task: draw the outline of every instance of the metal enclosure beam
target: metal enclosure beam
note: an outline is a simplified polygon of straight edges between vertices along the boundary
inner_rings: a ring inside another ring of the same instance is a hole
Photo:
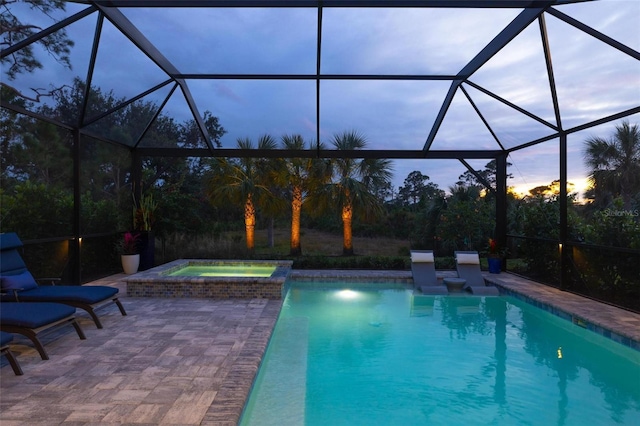
[[[98,8],[91,6],[67,18],[62,20],[51,26],[31,36],[4,49],[0,53],[0,58],[3,58],[16,52],[31,44],[36,42],[49,35],[95,12]]]
[[[507,215],[507,154],[503,153],[496,157],[496,202],[495,207],[496,211],[495,222],[495,238],[499,247],[507,247],[507,225],[508,227]],[[502,265],[502,269],[506,271],[506,259],[503,259]]]
[[[567,166],[567,134],[560,134],[559,145],[559,163],[560,168],[559,209],[560,221],[559,219],[560,267],[561,271],[560,288],[563,289],[567,288],[569,275],[568,266],[569,268],[567,240],[568,232],[568,216],[567,211],[568,207],[567,192],[567,181],[568,177]]]
[[[223,148],[215,149],[212,153],[209,149],[187,148],[137,148],[135,152],[144,157],[198,157],[243,158],[326,158],[383,159],[493,159],[504,151],[496,150],[432,150],[427,152],[420,150],[334,150],[318,149],[314,150],[258,149],[247,150],[243,149],[229,149]]]
[[[81,213],[82,209],[81,202],[81,190],[79,182],[81,175],[81,149],[82,139],[78,129],[73,130],[73,144],[72,148],[73,168],[73,178],[74,182],[73,193],[73,209],[72,226],[73,238],[69,243],[69,259],[72,271],[72,283],[76,285],[80,285],[82,280],[81,273],[82,268],[81,265],[81,237],[82,233],[81,220]]]
[[[457,75],[458,79],[453,82],[447,94],[424,146],[424,150],[429,150],[434,140],[436,134],[442,123],[459,85],[479,69],[484,64],[503,48],[544,12],[544,8],[526,8],[515,18],[484,48],[470,61],[461,70]]]
[[[214,149],[207,130],[186,82],[182,79],[175,77],[181,73],[138,29],[133,23],[126,18],[118,8],[110,7],[98,6],[102,12],[115,26],[168,75],[177,82],[180,86],[188,106],[195,120],[206,143],[210,150]]]
[[[120,7],[247,7],[371,7],[387,7],[410,8],[426,7],[437,8],[519,8],[542,7],[551,4],[563,4],[583,2],[592,0],[96,0],[91,2],[100,6]]]

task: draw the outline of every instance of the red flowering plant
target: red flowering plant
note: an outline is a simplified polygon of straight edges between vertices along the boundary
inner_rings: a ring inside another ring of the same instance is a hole
[[[487,256],[489,257],[502,258],[506,256],[507,252],[507,250],[499,247],[497,242],[494,238],[489,238],[488,243],[488,247]]]
[[[117,246],[118,252],[123,255],[131,255],[139,253],[138,242],[139,234],[130,232],[125,232],[123,239],[118,242]]]

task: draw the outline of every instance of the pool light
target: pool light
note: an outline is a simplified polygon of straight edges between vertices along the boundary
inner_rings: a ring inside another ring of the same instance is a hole
[[[353,300],[359,297],[361,293],[348,289],[344,289],[346,290],[341,290],[336,293],[337,297],[344,300]]]

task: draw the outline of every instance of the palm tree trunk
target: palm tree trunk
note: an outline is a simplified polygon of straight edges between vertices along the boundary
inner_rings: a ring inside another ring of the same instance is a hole
[[[251,195],[249,195],[246,201],[244,211],[245,220],[246,240],[246,246],[249,251],[253,251],[255,244],[255,208],[252,199]]]
[[[300,223],[302,203],[302,191],[300,187],[294,186],[292,194],[292,213],[291,232],[290,255],[295,256],[302,255],[300,237]]]
[[[352,232],[352,220],[353,212],[351,203],[346,203],[342,209],[343,233],[343,255],[353,255],[354,253],[353,249]]]

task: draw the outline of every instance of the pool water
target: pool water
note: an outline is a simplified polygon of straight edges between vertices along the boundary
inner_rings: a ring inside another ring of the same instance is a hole
[[[266,266],[246,264],[236,264],[232,265],[210,265],[186,266],[167,275],[170,276],[203,277],[270,277],[276,269],[276,265],[266,265]]]
[[[640,352],[634,350],[511,297],[436,296],[414,296],[412,291],[403,288],[375,289],[370,286],[318,290],[319,283],[298,285],[294,283],[287,296],[241,420],[241,425],[466,425],[470,424],[495,425],[640,425]]]

